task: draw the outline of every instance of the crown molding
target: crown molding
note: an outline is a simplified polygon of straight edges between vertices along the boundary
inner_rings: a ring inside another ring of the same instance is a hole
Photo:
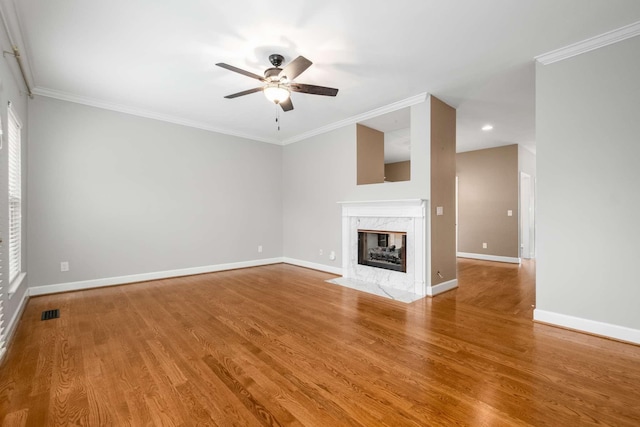
[[[287,145],[343,127],[349,125],[353,124],[404,108],[418,104],[426,101],[428,95],[426,92],[420,94],[364,113],[312,130],[289,138],[282,141],[282,145]]]
[[[566,59],[612,44],[640,35],[640,21],[628,25],[602,34],[562,48],[537,56],[534,59],[543,65],[548,65]]]
[[[33,89],[34,95],[42,96],[89,106],[124,113],[132,115],[171,123],[204,130],[251,140],[279,145],[281,145],[280,141],[273,139],[261,137],[212,126],[206,123],[184,119],[179,117],[142,109],[95,99],[75,95],[60,91],[39,87]]]
[[[182,118],[124,105],[76,95],[61,91],[40,87],[35,87],[32,94],[36,95],[89,106],[123,113],[209,131],[232,136],[278,145],[287,145],[352,124],[423,102],[427,99],[428,93],[423,93],[352,117],[294,136],[283,141],[251,135],[212,126],[206,123],[188,120]]]

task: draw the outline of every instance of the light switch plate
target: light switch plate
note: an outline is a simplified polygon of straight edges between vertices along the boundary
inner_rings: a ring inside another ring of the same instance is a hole
[[[438,206],[436,209],[436,215],[439,216],[443,215],[443,208],[442,206]]]
[[[512,210],[508,210],[507,213],[507,214],[509,217],[513,216],[513,212]]]

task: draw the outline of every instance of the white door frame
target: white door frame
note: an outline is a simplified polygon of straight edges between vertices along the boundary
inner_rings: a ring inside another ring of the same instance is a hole
[[[535,179],[526,173],[520,171],[519,194],[519,200],[520,206],[519,213],[519,243],[520,257],[526,259],[535,258]]]

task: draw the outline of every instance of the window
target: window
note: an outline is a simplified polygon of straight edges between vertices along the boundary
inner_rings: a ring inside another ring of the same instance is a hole
[[[2,272],[4,264],[4,258],[0,256],[0,363],[3,357],[6,350],[6,336],[4,322],[4,310],[3,306],[5,298],[6,292],[5,290],[6,286],[4,282],[4,273]],[[0,119],[0,147],[2,147],[2,123]],[[4,252],[4,247],[3,240],[5,239],[0,239],[0,252]]]
[[[9,228],[8,232],[9,236],[8,246],[9,252],[9,283],[14,287],[14,282],[19,276],[22,271],[22,264],[21,260],[22,248],[22,193],[21,170],[21,125],[9,103],[8,116],[8,187],[9,211]]]

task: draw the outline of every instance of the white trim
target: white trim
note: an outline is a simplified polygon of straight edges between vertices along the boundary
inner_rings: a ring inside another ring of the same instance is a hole
[[[503,262],[508,263],[521,264],[521,258],[517,257],[512,257],[500,256],[485,254],[471,253],[461,252],[457,252],[457,257],[464,258],[478,259],[481,260]]]
[[[367,112],[341,120],[313,130],[291,137],[282,141],[282,145],[287,145],[304,140],[308,138],[322,134],[342,127],[353,124],[395,111],[421,103],[426,101],[428,95],[426,92]]]
[[[458,287],[458,279],[454,279],[436,285],[427,287],[427,296],[435,296],[444,292],[454,289]]]
[[[640,344],[640,330],[612,324],[591,320],[558,313],[542,310],[535,308],[533,315],[534,321],[588,333],[624,341],[636,344]]]
[[[8,289],[7,293],[9,300],[15,294],[24,280],[26,276],[26,272],[21,272],[10,285],[9,289]]]
[[[13,316],[6,326],[5,341],[5,345],[4,350],[0,349],[0,364],[2,363],[3,359],[6,354],[6,351],[9,347],[13,338],[13,336],[17,328],[18,323],[26,307],[26,304],[30,296],[29,288],[27,289],[24,294],[22,299],[15,311]]]
[[[249,261],[214,265],[147,273],[90,280],[31,287],[29,292],[31,296],[42,295],[110,286],[175,277],[207,273],[266,265],[281,263],[283,262],[283,258],[272,258]]]
[[[343,205],[351,205],[359,207],[388,207],[407,206],[411,207],[416,206],[421,206],[424,199],[387,199],[383,200],[374,200],[352,201],[339,201],[336,203]]]
[[[342,276],[342,268],[338,267],[334,267],[307,261],[284,257],[282,262],[293,265],[321,271]]]
[[[226,129],[218,128],[205,123],[185,119],[175,116],[168,115],[135,107],[128,106],[76,95],[56,90],[39,87],[35,87],[32,94],[65,101],[123,113],[132,115],[161,121],[228,135],[272,144],[281,145],[280,141],[270,138],[263,138],[258,136],[246,134]]]
[[[640,35],[640,21],[629,25],[616,29],[562,48],[537,56],[534,59],[543,65],[548,65],[584,53]]]

